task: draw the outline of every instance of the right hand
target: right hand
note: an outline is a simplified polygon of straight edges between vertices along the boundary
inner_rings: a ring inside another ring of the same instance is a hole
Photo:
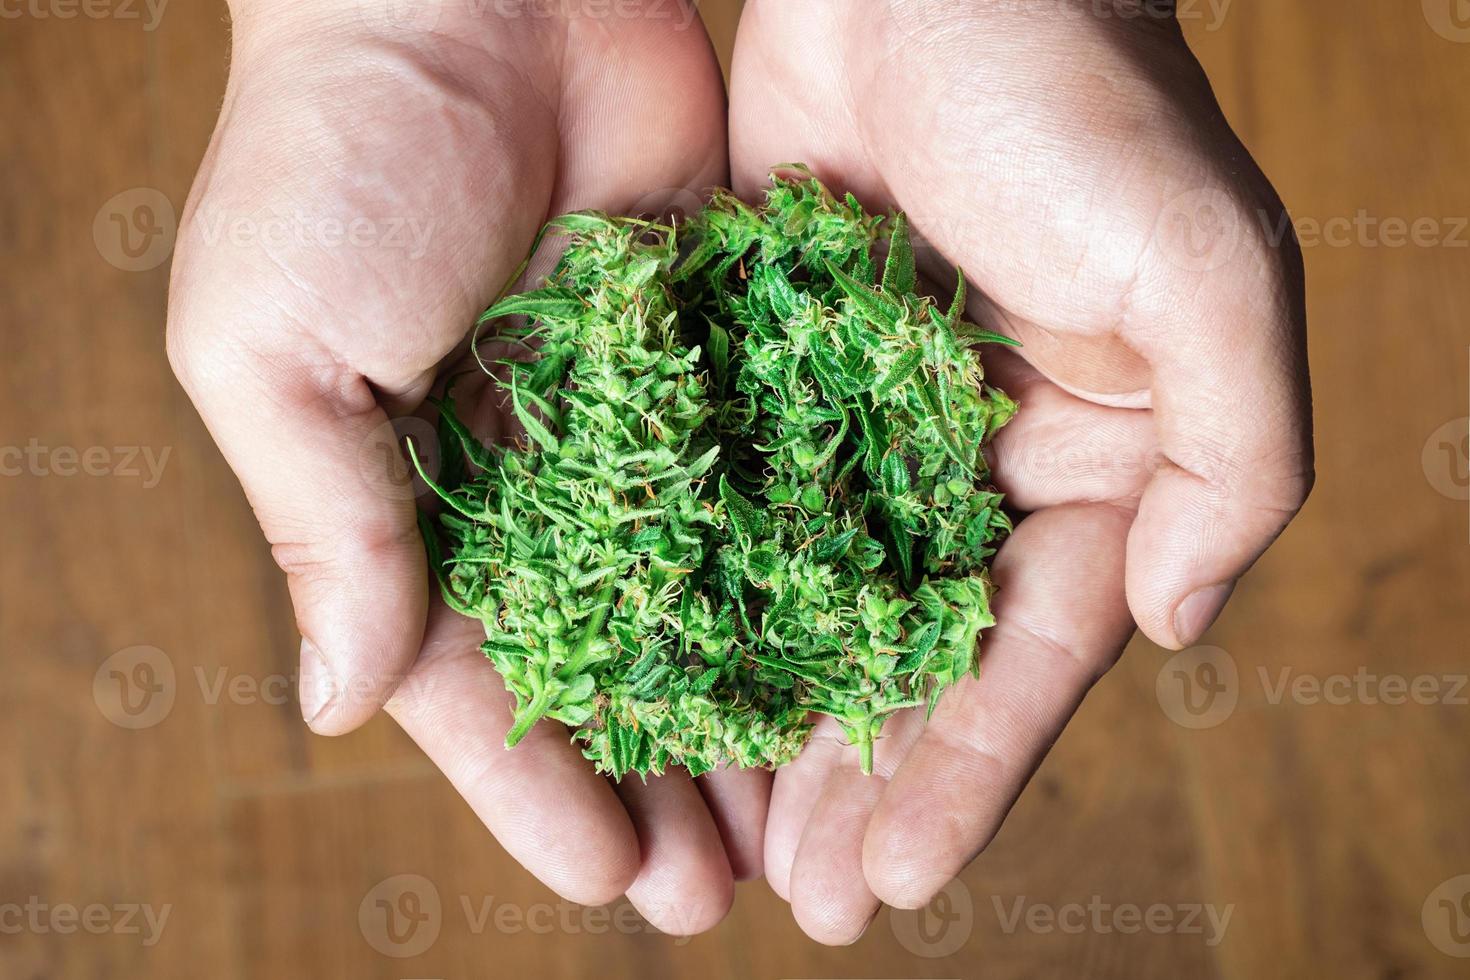
[[[811,937],[833,944],[852,942],[885,904],[923,907],[986,846],[1088,690],[1117,659],[1136,624],[1155,643],[1177,650],[1197,643],[1239,578],[1296,514],[1312,484],[1313,464],[1301,256],[1291,235],[1274,241],[1267,229],[1289,227],[1280,200],[1229,127],[1168,5],[1131,17],[1089,13],[1082,4],[943,3],[932,0],[750,0],[741,23],[732,78],[731,146],[736,191],[753,194],[773,161],[799,160],[870,207],[905,210],[936,278],[965,269],[971,320],[1023,341],[1021,350],[987,349],[986,373],[1023,406],[993,444],[994,476],[1010,507],[1026,514],[994,560],[997,626],[982,641],[981,677],[957,683],[928,719],[916,711],[890,719],[870,777],[831,719],[821,721],[800,757],[777,774],[767,833],[766,877]]]
[[[443,771],[511,854],[564,898],[601,904],[623,894],[664,931],[688,933],[711,927],[729,909],[735,877],[759,874],[769,773],[726,773],[697,785],[682,774],[615,787],[594,773],[560,726],[544,722],[512,752],[502,746],[510,720],[509,694],[477,648],[481,628],[432,602],[412,496],[380,471],[397,448],[389,419],[413,413],[467,344],[467,329],[516,269],[546,219],[576,209],[657,210],[660,189],[702,190],[727,179],[723,95],[717,63],[697,18],[680,4],[615,5],[579,14],[549,13],[545,4],[432,0],[234,0],[232,70],[218,124],[189,198],[172,271],[168,332],[170,361],[240,481],[288,582],[302,643],[301,692],[303,715],[319,734],[341,734],[357,727],[384,705]],[[493,430],[495,405],[477,413]]]

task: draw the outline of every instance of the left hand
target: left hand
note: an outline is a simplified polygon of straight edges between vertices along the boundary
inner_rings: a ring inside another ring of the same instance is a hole
[[[766,834],[765,873],[808,934],[826,943],[853,942],[884,903],[923,906],[991,840],[1015,799],[1093,683],[1115,662],[1136,623],[1152,641],[1176,649],[1195,643],[1217,615],[1236,581],[1297,513],[1312,483],[1301,259],[1291,235],[1273,245],[1267,231],[1283,228],[1281,203],[1228,126],[1173,18],[1094,16],[1065,4],[1020,8],[908,0],[750,0],[741,25],[732,83],[731,149],[736,191],[757,195],[772,164],[803,161],[836,190],[850,190],[870,208],[900,207],[936,252],[931,273],[958,264],[973,284],[970,318],[1023,341],[1021,354],[986,349],[991,377],[1023,406],[993,446],[997,483],[1027,515],[996,559],[998,625],[982,640],[982,677],[950,690],[927,725],[920,713],[891,719],[869,777],[828,718],[800,757],[777,775]]]

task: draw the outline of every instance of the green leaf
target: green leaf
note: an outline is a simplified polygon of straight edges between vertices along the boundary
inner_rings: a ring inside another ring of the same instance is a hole
[[[973,476],[973,460],[967,458],[956,436],[954,423],[943,406],[943,402],[932,383],[926,383],[919,386],[921,400],[935,423],[933,427],[945,451],[962,469],[968,475]]]
[[[673,282],[677,284],[684,282],[706,267],[711,259],[720,252],[721,248],[720,242],[715,238],[706,236],[674,271],[672,275]]]
[[[720,671],[715,668],[708,668],[701,672],[690,686],[690,692],[701,695],[709,693],[720,679]]]
[[[956,338],[965,345],[970,346],[987,343],[996,343],[1017,348],[1023,347],[1020,341],[998,333],[990,331],[969,323],[962,323],[955,330]]]
[[[659,651],[655,648],[649,648],[625,672],[622,679],[626,684],[636,684],[641,682],[654,668],[659,662]]]
[[[737,534],[748,542],[752,542],[762,536],[764,529],[764,517],[749,501],[730,485],[727,479],[722,475],[719,481],[719,494],[724,504],[732,525]]]
[[[854,527],[840,534],[821,538],[813,545],[812,554],[813,561],[829,563],[841,560],[847,553],[856,537],[860,532],[859,528]]]
[[[604,212],[592,210],[585,211],[570,213],[557,218],[548,223],[548,228],[556,228],[581,234],[592,234],[616,229],[616,222]]]
[[[685,474],[691,480],[700,478],[709,472],[719,457],[722,451],[722,446],[715,445],[686,467]]]
[[[883,457],[882,466],[883,491],[891,498],[902,497],[910,491],[911,483],[908,462],[901,453],[891,450]]]
[[[903,314],[902,308],[884,296],[852,278],[835,265],[828,261],[827,266],[836,283],[847,297],[858,314],[890,330],[894,328]]]
[[[552,351],[543,348],[541,356],[530,373],[526,386],[529,392],[542,396],[549,388],[560,385],[564,379],[570,358],[566,352],[558,350]]]
[[[613,717],[609,717],[606,722],[607,735],[610,744],[609,763],[614,779],[619,779],[631,769],[633,755],[636,751],[636,746],[632,744],[635,734]]]
[[[961,322],[965,311],[967,300],[967,285],[963,269],[956,268],[957,280],[956,290],[946,321],[952,329],[956,329]]]
[[[493,452],[476,438],[458,417],[452,400],[447,393],[443,399],[428,399],[439,409],[441,422],[453,433],[465,454],[473,464],[483,470],[491,470],[495,465]]]
[[[839,403],[867,389],[869,385],[839,359],[835,351],[827,344],[820,341],[814,345],[811,354],[811,364],[819,382],[832,400]]]
[[[728,382],[730,357],[730,334],[724,327],[710,319],[709,324],[709,337],[707,347],[716,383],[722,387]]]
[[[669,677],[674,671],[674,667],[665,663],[656,666],[635,684],[630,687],[629,695],[640,700],[650,700],[658,697],[665,687]]]
[[[460,438],[443,417],[442,412],[437,422],[435,433],[439,449],[439,465],[437,477],[440,484],[447,491],[453,493],[461,488],[470,474],[466,454]],[[476,439],[476,446],[481,446]]]
[[[562,287],[546,287],[536,291],[505,297],[481,314],[478,323],[482,325],[492,320],[511,315],[525,315],[537,320],[558,319],[573,319],[580,315],[585,308],[584,300],[573,291]]]
[[[902,521],[890,517],[888,524],[890,539],[890,557],[896,563],[901,582],[906,586],[914,580],[913,560],[914,542],[909,528]]]
[[[445,570],[445,562],[440,536],[431,516],[421,510],[416,513],[419,528],[425,542],[428,563],[440,588],[444,602],[453,610],[463,616],[474,617],[476,613],[474,608],[462,600],[452,586]]]
[[[824,686],[831,675],[825,668],[793,662],[770,656],[757,654],[753,658],[757,663],[789,673]]]
[[[861,399],[854,407],[864,438],[862,448],[865,471],[871,476],[876,478],[879,474],[882,456],[889,446],[888,427]]]
[[[483,518],[483,512],[472,507],[468,501],[458,494],[452,493],[435,481],[425,470],[418,456],[414,442],[410,437],[406,442],[411,461],[420,478],[439,498],[465,517],[475,520]]]
[[[533,441],[549,452],[555,453],[559,451],[559,441],[539,419],[523,405],[520,399],[520,393],[512,380],[511,394],[514,414],[521,423],[527,434]]]
[[[767,265],[765,269],[765,282],[772,308],[778,319],[783,320],[790,319],[803,305],[796,291],[778,265]]]
[[[894,219],[892,233],[889,244],[889,253],[886,261],[883,279],[883,288],[885,292],[897,295],[910,293],[915,287],[917,278],[915,253],[912,246],[907,218],[903,212],[899,212]]]
[[[922,364],[924,355],[921,348],[913,348],[900,356],[882,378],[873,385],[871,393],[875,402],[885,401],[890,395],[910,379]]]
[[[937,645],[941,630],[939,621],[931,621],[922,626],[914,636],[909,650],[895,667],[895,671],[902,673],[911,673],[921,668]]]
[[[543,397],[532,390],[520,391],[521,396],[529,400],[532,406],[539,410],[545,418],[548,425],[554,428],[561,428],[562,420],[560,411]]]

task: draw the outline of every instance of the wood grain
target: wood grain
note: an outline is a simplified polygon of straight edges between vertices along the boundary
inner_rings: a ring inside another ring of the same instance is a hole
[[[229,27],[221,3],[175,0],[152,31],[139,19],[24,15],[0,20],[0,116],[11,121],[0,144],[1,447],[46,447],[49,471],[0,476],[0,642],[7,681],[0,688],[0,973],[7,977],[552,976],[756,978],[1042,976],[1463,976],[1466,962],[1436,948],[1435,887],[1470,870],[1470,706],[1448,695],[1466,670],[1470,553],[1464,448],[1441,427],[1466,415],[1470,381],[1470,31],[1428,2],[1235,0],[1217,23],[1200,2],[1184,20],[1226,111],[1291,206],[1306,239],[1320,480],[1306,511],[1254,571],[1206,642],[1227,652],[1237,676],[1235,710],[1213,727],[1189,730],[1160,709],[1170,655],[1139,641],[1084,705],[995,843],[929,913],[884,913],[856,946],[832,951],[806,941],[764,884],[744,885],[728,922],[691,942],[653,935],[626,910],[567,907],[508,859],[423,757],[385,718],[341,740],[309,737],[294,705],[295,639],[283,586],[236,484],[168,370],[162,345],[167,262],[129,272],[93,219],[116,194],[143,187],[181,207],[223,93]],[[141,663],[173,676],[171,709],[146,728],[121,728],[107,695]],[[438,896],[437,939],[410,958],[383,956],[374,903],[423,910]],[[1225,933],[1130,930],[1110,916],[1120,906],[1180,908],[1203,903],[1231,914]],[[143,903],[169,914],[157,943],[120,927],[123,907]],[[95,934],[45,917],[61,907],[105,906],[110,927]],[[1388,676],[1439,681],[1432,703],[1392,703]],[[105,450],[107,475],[67,475],[63,448]],[[1342,704],[1279,684],[1341,677],[1357,691]],[[1026,917],[1072,906],[1105,918],[1078,931]],[[165,460],[155,486],[122,463],[134,446]],[[1421,244],[1392,244],[1384,220],[1433,226]],[[706,11],[726,50],[739,5],[728,0]],[[42,927],[16,918],[41,903]]]

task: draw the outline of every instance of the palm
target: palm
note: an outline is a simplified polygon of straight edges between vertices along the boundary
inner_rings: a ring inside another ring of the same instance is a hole
[[[1064,16],[1057,22],[899,0],[871,5],[754,0],[742,22],[732,86],[731,151],[736,189],[753,194],[771,164],[798,159],[869,204],[903,209],[927,244],[931,274],[958,263],[976,287],[969,316],[1024,341],[1022,353],[987,356],[990,376],[1024,406],[994,445],[995,479],[1026,517],[996,559],[998,621],[982,642],[984,677],[950,691],[927,726],[919,715],[892,720],[878,749],[874,777],[861,776],[855,752],[826,721],[797,762],[777,774],[766,841],[766,874],[810,935],[828,941],[851,941],[884,901],[908,907],[923,904],[990,840],[1019,791],[1093,682],[1113,663],[1137,621],[1161,643],[1191,642],[1172,620],[1171,586],[1198,569],[1162,567],[1160,582],[1138,558],[1211,521],[1237,519],[1221,498],[1199,406],[1178,410],[1178,373],[1199,369],[1203,352],[1169,347],[1146,326],[1160,321],[1211,265],[1174,250],[1161,217],[1178,199],[1273,204],[1269,188],[1251,168],[1236,185],[1220,183],[1210,154],[1243,156],[1173,24],[1128,25]],[[1267,261],[1260,307],[1291,302],[1290,275]],[[1218,266],[1259,257],[1253,241],[1231,240]],[[1284,523],[1290,502],[1249,518],[1253,526]],[[1265,355],[1241,342],[1243,360]]]

